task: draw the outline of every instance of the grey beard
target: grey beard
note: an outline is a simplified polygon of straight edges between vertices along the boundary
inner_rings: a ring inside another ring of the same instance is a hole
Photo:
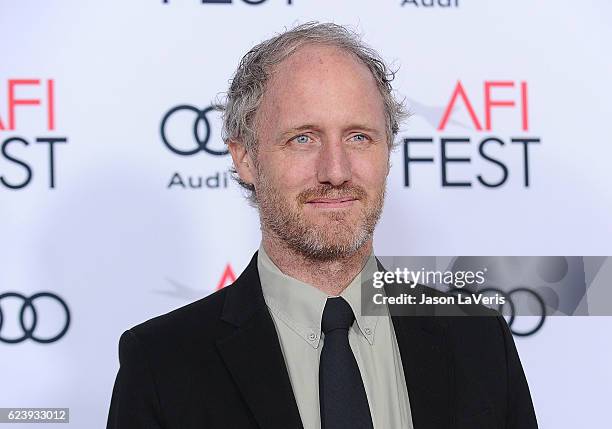
[[[364,208],[361,219],[356,231],[352,229],[350,225],[343,221],[344,214],[340,213],[329,213],[330,225],[325,227],[307,225],[305,220],[300,214],[295,212],[279,197],[279,193],[270,187],[265,178],[260,176],[260,183],[264,189],[260,189],[258,193],[258,207],[262,229],[269,231],[275,235],[291,249],[309,259],[319,261],[328,261],[347,257],[352,255],[368,242],[372,236],[376,225],[381,215],[384,200],[386,183],[379,195],[375,196],[375,205],[368,210]],[[344,237],[348,237],[345,241]]]

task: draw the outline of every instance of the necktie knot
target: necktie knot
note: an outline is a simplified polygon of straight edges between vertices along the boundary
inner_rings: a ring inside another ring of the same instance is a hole
[[[328,298],[323,313],[321,327],[324,334],[327,334],[336,329],[341,329],[348,330],[355,319],[353,311],[347,301],[341,297],[335,297],[333,298]]]

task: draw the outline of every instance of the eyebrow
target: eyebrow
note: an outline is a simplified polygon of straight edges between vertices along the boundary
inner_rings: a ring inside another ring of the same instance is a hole
[[[287,136],[294,133],[307,130],[312,129],[319,131],[321,129],[315,125],[310,124],[306,124],[304,125],[299,126],[295,127],[292,127],[282,132],[281,135],[282,137]]]

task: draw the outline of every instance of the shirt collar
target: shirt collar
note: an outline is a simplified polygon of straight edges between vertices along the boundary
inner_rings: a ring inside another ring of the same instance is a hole
[[[285,274],[274,264],[265,251],[263,245],[260,244],[257,261],[264,299],[271,311],[305,341],[313,347],[318,348],[321,337],[321,320],[323,311],[327,298],[331,296],[310,285]],[[362,310],[361,283],[372,278],[373,272],[377,270],[377,262],[372,252],[362,269],[340,295],[349,303],[355,316],[357,330],[365,337],[369,344],[373,345],[378,316],[362,316]]]

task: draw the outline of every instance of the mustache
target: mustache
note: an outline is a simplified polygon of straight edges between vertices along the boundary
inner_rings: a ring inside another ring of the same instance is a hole
[[[361,200],[366,199],[367,195],[366,191],[361,186],[345,183],[339,186],[329,185],[321,185],[307,189],[299,193],[297,197],[298,202],[305,203],[314,199],[325,198],[333,199],[342,198],[360,199]]]

